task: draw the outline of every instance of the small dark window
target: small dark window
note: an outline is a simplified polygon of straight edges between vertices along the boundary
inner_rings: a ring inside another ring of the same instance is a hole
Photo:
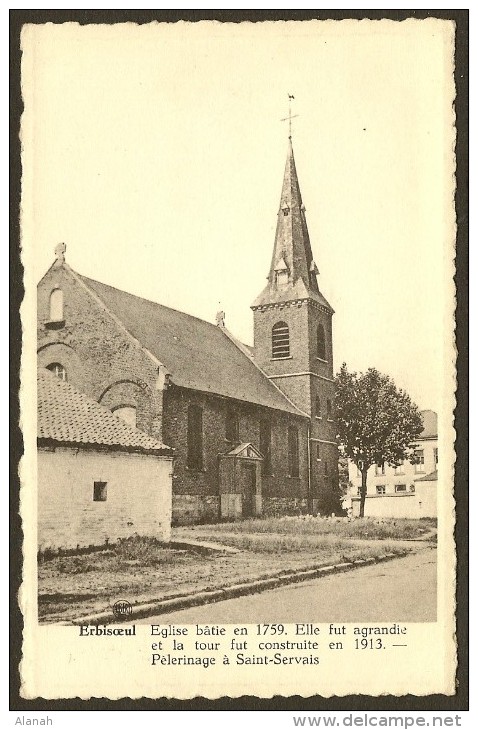
[[[323,324],[319,324],[317,328],[317,354],[320,359],[326,360],[326,351],[325,332]]]
[[[332,404],[330,399],[327,399],[327,419],[330,420],[332,419]]]
[[[288,453],[289,475],[292,477],[299,477],[299,437],[298,428],[295,426],[289,426],[288,431]]]
[[[379,495],[384,495],[386,491],[385,485],[377,485],[376,488],[376,493]]]
[[[438,448],[434,448],[434,461],[436,467],[438,464]]]
[[[94,482],[93,497],[93,501],[99,502],[103,502],[107,500],[107,482]]]
[[[53,363],[49,365],[48,364],[47,369],[62,380],[65,381],[67,380],[67,375],[66,370],[62,364],[58,363]]]
[[[328,463],[326,459],[324,462],[324,474],[328,476],[329,471],[328,468]]]
[[[264,458],[263,467],[264,474],[267,475],[271,474],[271,425],[269,421],[264,419],[260,423],[260,443],[259,450]]]
[[[188,428],[187,437],[188,445],[187,464],[190,469],[201,470],[203,467],[203,436],[202,409],[196,405],[190,405],[188,411]]]
[[[317,443],[316,448],[316,457],[319,462],[321,459],[320,445],[321,444]]]
[[[406,492],[406,485],[404,484],[398,484],[396,485],[395,486],[395,492],[397,493]]]
[[[228,410],[226,414],[225,434],[226,440],[230,441],[230,442],[235,444],[239,443],[239,420],[236,414],[232,410]]]
[[[272,329],[272,359],[278,359],[288,357],[290,356],[290,351],[289,328],[286,322],[281,321],[275,324]]]

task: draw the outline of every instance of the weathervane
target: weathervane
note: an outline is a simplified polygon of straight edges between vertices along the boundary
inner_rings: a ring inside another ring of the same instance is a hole
[[[289,94],[288,93],[289,105],[289,112],[287,117],[283,119],[280,120],[283,121],[288,121],[289,123],[289,138],[291,141],[292,137],[292,125],[291,120],[294,118],[300,116],[296,114],[294,115],[291,114],[291,101],[295,99],[293,95]]]

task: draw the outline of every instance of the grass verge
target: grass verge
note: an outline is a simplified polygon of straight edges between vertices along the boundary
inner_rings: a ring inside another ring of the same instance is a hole
[[[328,534],[315,534],[307,528],[300,534],[284,531],[280,533],[239,530],[235,532],[217,531],[215,526],[202,526],[200,535],[196,529],[188,531],[201,539],[207,538],[217,542],[221,532],[221,543],[241,548],[241,552],[231,555],[203,555],[192,551],[171,549],[151,538],[130,538],[99,552],[58,557],[38,562],[39,588],[39,621],[44,622],[68,621],[83,615],[103,611],[118,600],[125,599],[134,604],[188,594],[194,591],[212,590],[234,584],[336,563],[376,557],[384,553],[396,553],[403,550],[403,542],[355,539]]]
[[[306,515],[290,517],[258,519],[258,518],[235,522],[226,522],[209,525],[201,525],[184,528],[178,528],[178,533],[187,532],[192,535],[200,533],[201,537],[206,534],[214,539],[222,541],[224,533],[243,534],[268,534],[300,536],[322,536],[329,535],[335,538],[341,538],[361,540],[399,540],[420,539],[436,527],[437,519],[398,519],[365,517],[361,519],[333,518],[324,518]]]

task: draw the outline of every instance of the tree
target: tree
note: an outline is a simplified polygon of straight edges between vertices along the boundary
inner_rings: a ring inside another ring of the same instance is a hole
[[[338,481],[340,499],[341,503],[341,513],[346,514],[345,508],[343,505],[343,501],[347,496],[352,485],[352,483],[349,479],[349,475],[348,460],[344,454],[339,451],[338,468],[338,475],[339,483]]]
[[[414,463],[415,441],[423,430],[423,422],[418,408],[404,390],[398,389],[392,379],[373,368],[364,373],[349,373],[344,362],[336,378],[335,403],[337,434],[341,452],[355,463],[361,473],[360,504],[360,517],[363,517],[367,492],[367,471],[374,464],[382,467],[385,462],[397,467],[405,458]]]

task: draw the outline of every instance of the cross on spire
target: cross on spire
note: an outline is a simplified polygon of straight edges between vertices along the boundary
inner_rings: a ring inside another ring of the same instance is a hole
[[[280,120],[283,121],[288,121],[289,123],[289,140],[293,139],[292,138],[292,125],[291,120],[294,118],[298,117],[300,115],[294,114],[296,115],[292,115],[291,110],[292,112],[292,108],[291,104],[292,100],[295,100],[293,95],[289,94],[288,93],[289,107],[289,111],[288,116]]]

